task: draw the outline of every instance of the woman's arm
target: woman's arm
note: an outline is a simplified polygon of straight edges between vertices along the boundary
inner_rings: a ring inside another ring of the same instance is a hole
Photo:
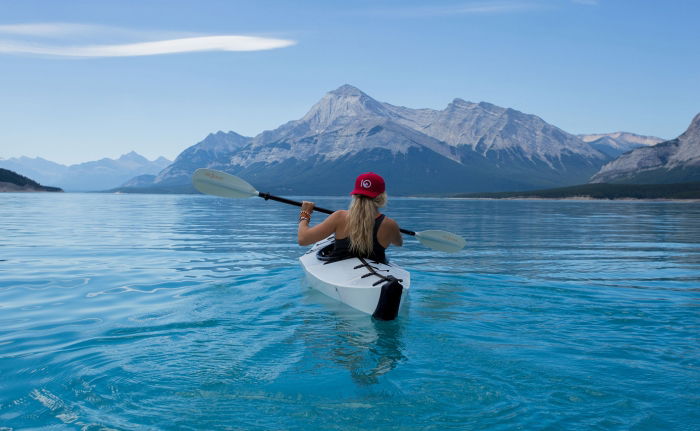
[[[310,245],[327,237],[336,231],[339,216],[339,212],[337,211],[333,213],[322,222],[314,227],[310,227],[310,217],[313,210],[314,202],[303,201],[300,216],[298,227],[298,244],[302,246]]]
[[[390,243],[399,247],[403,245],[403,238],[398,224],[392,219],[387,220],[390,224],[392,234],[392,238],[390,242]]]
[[[393,219],[386,217],[381,224],[378,234],[378,238],[380,245],[384,246],[385,243],[387,248],[391,245],[402,246],[403,244],[403,238],[398,225]]]

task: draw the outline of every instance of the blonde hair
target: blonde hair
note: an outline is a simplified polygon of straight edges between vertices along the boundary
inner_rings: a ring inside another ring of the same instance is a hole
[[[348,236],[350,240],[350,250],[362,256],[366,256],[371,254],[373,249],[373,229],[376,215],[379,208],[385,206],[387,201],[387,197],[386,193],[382,193],[374,198],[372,198],[362,195],[354,195],[348,213]]]

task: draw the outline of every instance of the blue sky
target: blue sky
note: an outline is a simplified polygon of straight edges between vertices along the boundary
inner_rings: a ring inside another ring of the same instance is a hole
[[[0,0],[0,157],[35,156],[66,164],[117,156],[133,150],[153,159],[161,154],[171,159],[212,132],[228,129],[250,136],[302,116],[323,94],[349,82],[378,100],[409,107],[443,109],[454,97],[476,102],[485,101],[536,115],[570,133],[628,132],[672,138],[683,132],[700,108],[699,2],[692,0],[559,0],[397,1],[186,1],[74,0],[69,2]]]

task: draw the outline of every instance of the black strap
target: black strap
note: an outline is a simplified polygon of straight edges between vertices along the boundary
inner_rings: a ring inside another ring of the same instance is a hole
[[[373,275],[379,278],[380,280],[372,284],[374,286],[386,281],[395,280],[396,278],[392,276],[385,276],[378,273],[375,268],[371,265],[362,257],[358,257],[362,264],[361,266],[366,267],[369,271],[369,273],[362,276],[362,278],[369,277],[367,276]],[[399,283],[404,280],[398,279]]]
[[[381,224],[385,217],[385,214],[382,214],[375,219],[375,223],[373,229],[373,238],[377,238],[378,231]]]

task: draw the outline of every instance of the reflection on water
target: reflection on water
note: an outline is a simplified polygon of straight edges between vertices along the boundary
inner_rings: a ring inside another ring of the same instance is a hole
[[[314,338],[317,332],[313,331],[306,336],[309,348],[317,352],[319,356],[327,358],[347,371],[353,382],[361,386],[377,384],[380,377],[388,373],[405,360],[403,334],[405,321],[409,318],[408,301],[404,304],[399,314],[399,318],[393,321],[378,321],[312,289],[306,280],[302,281],[303,302],[316,311],[314,318],[308,318],[305,323],[314,328],[320,325],[324,334],[329,327],[333,330],[321,341]]]
[[[337,321],[335,327],[337,334],[337,342],[331,349],[334,361],[348,369],[354,382],[360,385],[369,385],[378,383],[378,378],[392,370],[405,358],[402,352],[403,347],[401,337],[401,320],[387,322],[368,319],[363,316],[357,316],[357,318]]]

